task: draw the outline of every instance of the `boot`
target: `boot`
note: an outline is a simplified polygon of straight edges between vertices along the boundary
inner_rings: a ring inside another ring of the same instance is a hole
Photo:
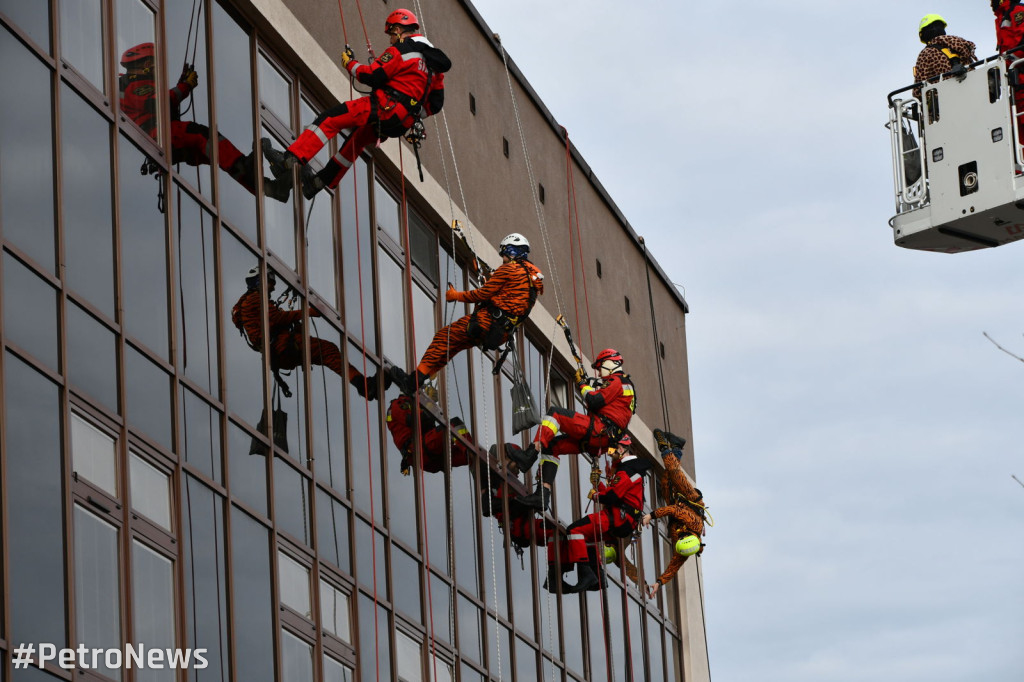
[[[505,453],[511,464],[516,466],[515,474],[524,473],[530,470],[536,462],[539,456],[539,452],[535,443],[531,443],[525,450],[514,444],[510,443],[505,443]]]
[[[255,194],[255,152],[251,152],[250,154],[240,157],[233,163],[227,173],[249,191]]]
[[[303,195],[307,200],[311,200],[317,193],[325,187],[325,184],[319,175],[309,165],[304,165],[300,171]]]
[[[388,369],[388,373],[394,385],[397,385],[401,392],[410,396],[414,396],[417,391],[417,385],[422,386],[428,377],[417,371],[409,375],[400,368],[396,366],[392,366]]]
[[[481,512],[484,517],[489,517],[496,513],[500,513],[502,510],[501,500],[495,495],[495,491],[486,487],[481,494]]]
[[[275,179],[264,178],[264,192],[266,196],[285,204],[289,199],[293,184],[291,176],[286,174],[275,178]]]
[[[550,505],[551,494],[551,489],[544,486],[543,482],[538,482],[535,492],[521,497],[514,498],[511,503],[523,508],[537,512],[543,512],[547,511]]]
[[[276,150],[273,146],[273,141],[269,138],[263,137],[261,143],[264,157],[269,163],[272,174],[277,178],[289,174],[291,170],[298,162],[298,158],[292,153],[286,150],[284,151]]]
[[[589,563],[577,564],[576,574],[578,579],[576,585],[570,585],[563,583],[563,593],[577,593],[587,591],[596,591],[605,587]]]
[[[549,563],[547,576],[542,588],[550,592],[556,592],[559,585],[564,585],[562,578],[562,571],[560,567],[554,563]]]
[[[686,445],[686,439],[676,435],[670,432],[659,429],[654,429],[653,434],[659,449],[663,453],[675,449],[681,450]]]

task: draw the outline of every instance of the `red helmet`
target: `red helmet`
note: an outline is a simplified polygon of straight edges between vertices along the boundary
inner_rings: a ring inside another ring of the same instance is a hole
[[[137,62],[147,59],[153,59],[155,55],[154,43],[150,42],[146,42],[127,49],[123,54],[120,61],[121,65],[128,68]]]
[[[622,447],[627,448],[632,446],[632,440],[630,435],[627,433],[622,435],[618,442],[618,446]]]
[[[409,10],[405,9],[397,9],[389,14],[385,22],[385,33],[389,32],[392,26],[397,25],[409,28],[418,28],[419,24],[418,20],[414,14]]]
[[[623,359],[620,353],[616,349],[608,348],[601,351],[597,356],[594,363],[592,364],[592,368],[605,370],[609,373],[619,371],[623,363]]]

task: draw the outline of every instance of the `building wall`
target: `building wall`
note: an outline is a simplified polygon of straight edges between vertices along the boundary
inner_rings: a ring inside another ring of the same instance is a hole
[[[510,433],[507,374],[491,379],[490,361],[477,352],[461,355],[441,379],[440,410],[467,423],[469,465],[402,476],[401,456],[384,425],[395,388],[380,401],[363,400],[348,368],[372,378],[385,361],[407,366],[421,353],[435,327],[465,310],[439,303],[446,280],[469,287],[463,254],[447,254],[449,218],[462,218],[480,254],[495,263],[494,244],[513,228],[541,243],[526,189],[518,189],[525,171],[514,122],[493,100],[504,92],[492,76],[500,62],[469,13],[453,3],[424,4],[424,16],[450,16],[431,37],[459,62],[489,68],[467,85],[452,77],[448,111],[467,200],[452,216],[447,195],[462,204],[440,166],[436,127],[425,149],[426,184],[416,182],[411,154],[392,141],[358,163],[336,192],[283,204],[256,197],[224,170],[171,157],[171,116],[163,103],[152,139],[118,108],[118,60],[125,47],[156,39],[160,94],[176,81],[183,60],[194,61],[201,81],[181,119],[211,126],[245,156],[267,135],[284,145],[344,87],[344,75],[330,64],[342,47],[330,3],[210,2],[190,18],[188,3],[106,0],[25,3],[0,0],[0,86],[0,197],[3,436],[0,454],[4,593],[0,635],[1,679],[56,679],[58,671],[13,671],[10,653],[22,641],[105,647],[127,642],[206,649],[210,666],[187,679],[534,679],[678,679],[695,614],[679,583],[646,603],[617,567],[610,567],[607,597],[552,596],[543,589],[546,550],[528,546],[520,559],[496,520],[481,513],[480,493],[499,476],[484,464],[488,444],[527,437]],[[634,300],[631,316],[596,322],[595,343],[644,353],[642,334],[604,343],[601,336],[634,324],[645,333],[643,267],[632,238],[593,184],[576,177],[584,232],[585,266],[603,253],[590,231],[602,230],[624,263],[592,284],[626,292]],[[547,296],[519,345],[537,401],[571,404],[565,339],[550,334],[559,304]],[[534,162],[546,189],[549,232],[565,229],[564,151],[546,117],[519,92],[527,141],[548,139]],[[655,307],[679,323],[665,342],[674,428],[689,434],[682,305],[655,275]],[[279,305],[298,325],[257,338],[240,334],[231,317],[253,266],[265,293],[270,272],[278,284],[270,297],[256,293],[256,326],[267,330]],[[558,480],[552,524],[566,525],[585,511],[588,466],[566,461]],[[649,583],[667,559],[665,538],[647,532],[629,554]],[[655,399],[645,398],[635,432],[646,436],[659,417]],[[497,133],[498,162],[469,136]],[[547,280],[568,291],[568,253]],[[635,363],[634,376],[653,385],[651,364]],[[235,153],[223,143],[210,151],[214,163]],[[476,117],[468,114],[468,87],[478,88]],[[549,354],[555,355],[550,392],[543,395]],[[372,7],[366,21],[379,27],[385,7]],[[501,152],[501,133],[512,143],[508,161]],[[121,680],[125,673],[107,669],[100,676]]]

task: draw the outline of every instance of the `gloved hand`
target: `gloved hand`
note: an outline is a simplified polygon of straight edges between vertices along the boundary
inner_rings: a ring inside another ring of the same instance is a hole
[[[461,301],[462,299],[461,295],[462,293],[454,288],[454,287],[450,285],[446,292],[445,297],[446,301],[450,302]]]
[[[576,370],[574,379],[576,384],[580,385],[586,380],[587,376],[584,368],[580,367]]]
[[[355,56],[353,51],[350,46],[346,46],[346,47],[341,56],[342,66],[348,71],[350,63],[355,62]]]
[[[588,499],[593,500],[598,495],[596,490],[592,488],[588,493],[587,496]]]
[[[190,90],[195,88],[198,83],[198,75],[196,71],[189,66],[186,66],[179,79],[179,84],[187,85]]]
[[[600,481],[601,476],[600,469],[596,467],[593,467],[590,473],[589,479],[592,486],[596,488],[596,487]]]

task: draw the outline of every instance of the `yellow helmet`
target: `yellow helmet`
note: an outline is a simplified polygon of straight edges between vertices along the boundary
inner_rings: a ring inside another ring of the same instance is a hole
[[[691,534],[678,539],[674,548],[676,553],[682,556],[688,557],[698,553],[701,548],[701,543],[698,536]]]
[[[617,559],[617,551],[615,547],[611,545],[605,545],[603,553],[604,553],[604,563],[609,564],[614,563]]]
[[[921,20],[919,26],[919,33],[929,26],[937,22],[941,22],[943,28],[945,28],[948,24],[942,16],[937,14],[926,14]],[[923,39],[922,42],[926,42]]]

